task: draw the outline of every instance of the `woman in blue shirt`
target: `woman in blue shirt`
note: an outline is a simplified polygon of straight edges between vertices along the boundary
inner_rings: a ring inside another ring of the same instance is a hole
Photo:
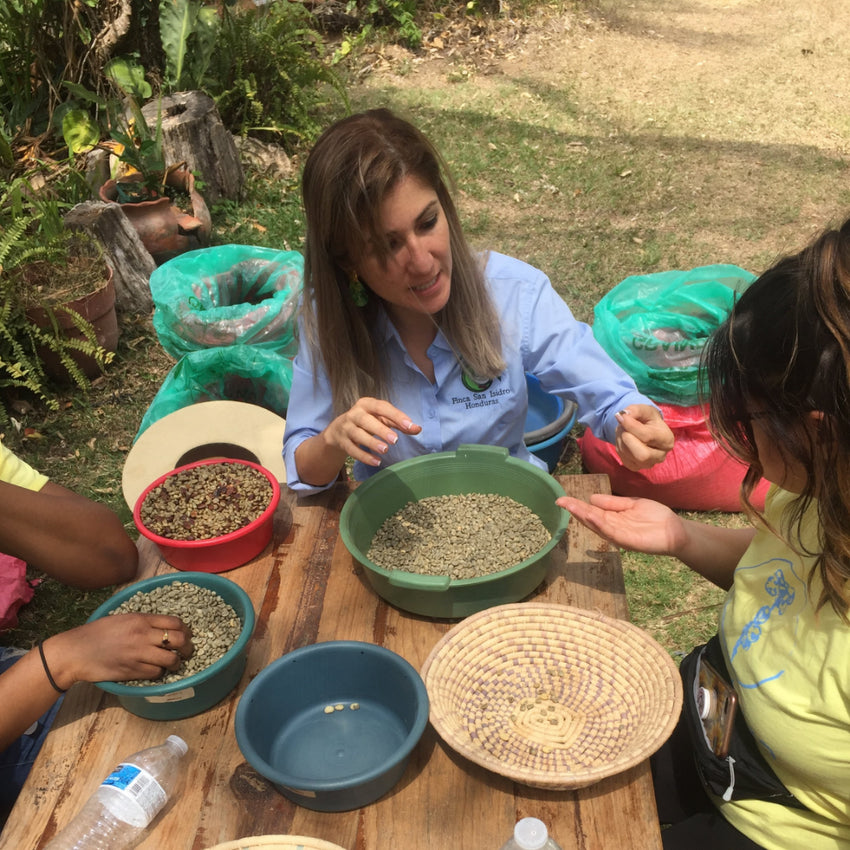
[[[438,152],[415,127],[382,108],[351,116],[332,125],[317,142],[305,165],[302,187],[307,223],[304,294],[299,352],[295,359],[283,451],[289,486],[302,493],[316,492],[332,484],[349,456],[355,459],[354,476],[361,480],[386,465],[426,453],[453,449],[462,443],[503,445],[515,456],[543,466],[525,447],[523,437],[528,402],[525,372],[533,373],[546,391],[577,402],[580,421],[617,447],[622,461],[630,469],[646,468],[664,459],[674,439],[656,408],[597,344],[588,325],[577,322],[543,273],[520,261],[495,253],[479,256],[466,243]]]

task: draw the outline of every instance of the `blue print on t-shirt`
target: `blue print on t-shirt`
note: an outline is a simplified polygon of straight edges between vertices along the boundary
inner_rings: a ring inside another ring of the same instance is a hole
[[[736,667],[737,685],[743,688],[755,688],[781,676],[784,672],[783,655],[774,652],[768,639],[773,628],[796,629],[797,616],[806,604],[807,592],[805,582],[798,576],[793,562],[785,558],[774,558],[761,563],[737,568],[735,584],[742,584],[747,590],[748,594],[763,602],[754,612],[749,620],[738,627],[738,636],[730,652],[730,660],[734,660],[739,650],[752,656],[750,663]],[[729,625],[725,621],[726,609],[730,602],[727,598],[722,617],[722,630],[728,634]],[[750,679],[746,671],[752,675],[757,669],[759,674]]]
[[[777,569],[765,582],[764,588],[768,595],[774,597],[772,604],[763,606],[758,610],[756,614],[743,630],[732,651],[733,659],[739,648],[746,651],[762,637],[762,626],[768,621],[771,616],[781,616],[793,602],[795,597],[795,592],[785,579],[782,569]]]

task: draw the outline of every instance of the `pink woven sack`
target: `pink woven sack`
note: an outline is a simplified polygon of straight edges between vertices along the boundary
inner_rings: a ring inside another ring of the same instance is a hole
[[[4,631],[15,627],[18,622],[18,611],[22,605],[30,601],[34,593],[33,588],[26,579],[26,563],[20,559],[0,553],[0,631]]]
[[[726,453],[709,433],[702,406],[682,407],[662,403],[658,405],[675,436],[675,445],[663,462],[647,470],[634,472],[623,466],[614,446],[595,437],[589,429],[578,440],[584,466],[589,472],[608,474],[613,494],[650,498],[676,509],[735,512],[741,511],[740,488],[747,467]],[[769,482],[763,479],[756,488],[750,500],[758,509],[762,509]]]

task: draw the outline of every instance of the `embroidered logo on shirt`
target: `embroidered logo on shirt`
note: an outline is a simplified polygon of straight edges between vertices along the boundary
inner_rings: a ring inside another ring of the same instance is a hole
[[[463,371],[462,376],[462,382],[465,388],[473,392],[482,392],[492,386],[493,380],[489,378],[484,384],[478,384],[473,377],[469,375],[466,371]]]

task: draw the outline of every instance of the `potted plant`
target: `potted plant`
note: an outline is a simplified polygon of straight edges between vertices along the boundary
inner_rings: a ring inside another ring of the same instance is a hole
[[[119,339],[112,271],[105,261],[99,243],[87,233],[69,230],[63,224],[58,203],[29,196],[25,181],[15,181],[0,198],[0,337],[0,390],[26,391],[55,409],[57,404],[48,385],[50,379],[71,382],[83,390],[111,361]],[[5,406],[0,404],[0,421],[6,418]]]
[[[207,243],[211,227],[210,215],[202,196],[196,189],[194,177],[184,162],[166,164],[163,149],[160,111],[154,128],[148,126],[139,102],[140,98],[150,96],[150,86],[145,81],[142,69],[124,59],[115,59],[104,70],[124,96],[121,110],[109,109],[109,139],[97,146],[113,154],[117,167],[113,175],[100,187],[98,193],[101,200],[118,203],[139,233],[146,248],[158,264],[188,250],[201,247]]]
[[[139,234],[143,243],[158,265],[186,251],[202,247],[207,243],[211,227],[210,215],[203,198],[195,187],[194,177],[184,162],[165,166],[159,129],[152,135],[142,118],[131,123],[129,132],[116,128],[111,131],[111,141],[103,144],[126,168],[99,188],[100,200],[118,203]]]

